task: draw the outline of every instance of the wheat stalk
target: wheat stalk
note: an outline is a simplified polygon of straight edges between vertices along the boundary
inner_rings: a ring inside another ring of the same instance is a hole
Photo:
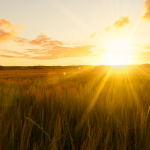
[[[52,141],[50,138],[49,134],[46,132],[44,130],[41,126],[40,128],[40,125],[36,123],[36,122],[31,119],[27,117],[23,117],[28,120],[38,127],[38,128],[42,130],[42,132],[46,134],[49,140],[49,142]],[[59,139],[58,137],[55,141],[55,142],[59,140],[60,138],[66,134],[64,133]],[[52,143],[52,142],[48,145],[50,146]]]
[[[149,105],[148,111],[146,116],[147,126],[150,120],[150,107]]]
[[[23,117],[28,120],[38,127],[38,128],[42,130],[42,132],[46,134],[49,140],[50,142],[51,140],[49,134],[46,132],[44,130],[41,126],[40,128],[40,125],[36,123],[36,122],[31,119],[27,117]]]
[[[150,112],[150,106],[149,106],[147,114],[146,119],[148,119]]]

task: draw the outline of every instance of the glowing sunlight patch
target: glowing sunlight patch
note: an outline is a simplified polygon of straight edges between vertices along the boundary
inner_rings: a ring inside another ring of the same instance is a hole
[[[117,39],[119,40],[115,40],[111,42],[106,45],[106,50],[107,48],[104,58],[104,63],[108,65],[127,65],[132,63],[133,61],[133,50],[129,40],[121,39]]]

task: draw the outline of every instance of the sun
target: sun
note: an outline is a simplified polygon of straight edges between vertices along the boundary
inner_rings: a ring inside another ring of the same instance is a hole
[[[106,44],[106,52],[104,58],[104,63],[107,65],[127,65],[132,63],[133,61],[133,49],[131,45],[131,41],[127,39],[116,39],[118,40],[114,40]]]

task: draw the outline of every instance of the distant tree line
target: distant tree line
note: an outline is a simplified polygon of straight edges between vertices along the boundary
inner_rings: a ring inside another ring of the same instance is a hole
[[[4,70],[4,67],[0,65],[0,70]]]
[[[78,68],[83,69],[85,69],[91,67],[93,67],[94,71],[95,70],[106,68],[110,68],[110,66],[108,65],[94,65],[96,66],[90,65],[81,65],[75,66],[77,65],[71,66],[1,66],[0,64],[0,70],[23,70],[38,69],[80,69]],[[150,64],[142,64],[138,65],[130,65],[124,66],[126,65],[115,66],[118,67],[127,67],[142,68],[150,68]]]

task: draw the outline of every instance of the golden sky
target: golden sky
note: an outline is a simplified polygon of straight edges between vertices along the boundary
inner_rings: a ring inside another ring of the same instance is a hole
[[[150,0],[142,1],[144,0],[135,0],[131,1],[127,0],[103,0],[99,1],[95,0],[72,1],[66,0],[58,0],[54,1],[46,0],[21,1],[17,0],[15,1],[7,0],[0,3],[1,10],[0,19],[0,65],[8,66],[12,66],[53,65],[120,65],[133,64],[150,63]]]

